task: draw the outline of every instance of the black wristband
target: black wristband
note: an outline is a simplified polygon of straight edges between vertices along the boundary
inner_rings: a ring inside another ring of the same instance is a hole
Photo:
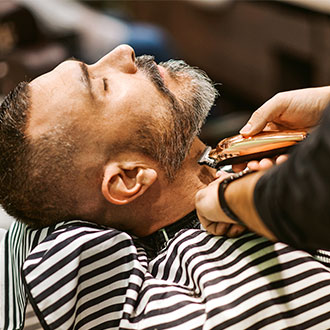
[[[218,195],[219,199],[220,206],[224,213],[238,224],[246,227],[246,226],[238,216],[231,210],[226,201],[224,195],[226,189],[229,184],[233,181],[253,172],[253,171],[247,169],[240,172],[233,174],[229,177],[222,181],[219,185]]]

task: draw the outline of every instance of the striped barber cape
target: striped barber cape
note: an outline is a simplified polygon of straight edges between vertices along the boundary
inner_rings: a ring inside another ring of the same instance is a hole
[[[213,236],[201,229],[184,229],[179,231],[156,257],[150,260],[138,240],[123,232],[82,221],[70,221],[56,225],[53,229],[32,230],[19,223],[10,231],[6,241],[13,249],[11,262],[7,251],[7,263],[22,265],[22,276],[14,272],[15,266],[2,278],[5,282],[7,292],[0,307],[0,329],[21,329],[24,322],[24,311],[27,295],[44,329],[192,329],[330,329],[330,271],[328,267],[306,252],[294,249],[282,243],[273,243],[254,234],[249,233],[234,239]],[[324,262],[330,261],[325,251],[322,257]]]

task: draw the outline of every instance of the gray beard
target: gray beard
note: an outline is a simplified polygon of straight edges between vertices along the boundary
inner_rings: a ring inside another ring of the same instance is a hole
[[[137,58],[137,66],[147,74],[161,93],[167,98],[169,104],[168,109],[168,120],[164,123],[147,123],[137,130],[140,149],[154,159],[161,165],[170,181],[173,181],[177,172],[180,168],[190,149],[195,137],[199,134],[202,127],[218,93],[209,77],[201,70],[190,66],[181,60],[170,60],[159,64],[165,68],[171,77],[183,86],[182,92],[178,98],[165,86],[157,68],[151,56],[142,56]]]

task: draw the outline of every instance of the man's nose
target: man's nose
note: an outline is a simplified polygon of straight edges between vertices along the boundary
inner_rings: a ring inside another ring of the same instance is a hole
[[[109,53],[103,57],[96,63],[95,64],[96,66],[100,66],[104,65],[108,67],[110,66],[119,70],[125,73],[134,73],[138,70],[137,69],[135,62],[135,53],[132,47],[131,47],[127,45],[120,45],[114,49]]]

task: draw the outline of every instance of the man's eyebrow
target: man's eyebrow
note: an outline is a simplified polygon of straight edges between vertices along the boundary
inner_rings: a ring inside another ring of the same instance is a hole
[[[82,75],[81,74],[81,79],[88,90],[92,98],[94,98],[94,95],[92,91],[92,86],[90,77],[88,69],[88,66],[83,62],[73,57],[72,57],[67,60],[68,61],[76,61],[79,65],[80,66]]]
[[[89,73],[87,65],[83,62],[79,62],[80,67],[82,72],[82,79],[85,84],[86,85],[88,89],[90,94],[93,96],[91,85],[91,82]]]

